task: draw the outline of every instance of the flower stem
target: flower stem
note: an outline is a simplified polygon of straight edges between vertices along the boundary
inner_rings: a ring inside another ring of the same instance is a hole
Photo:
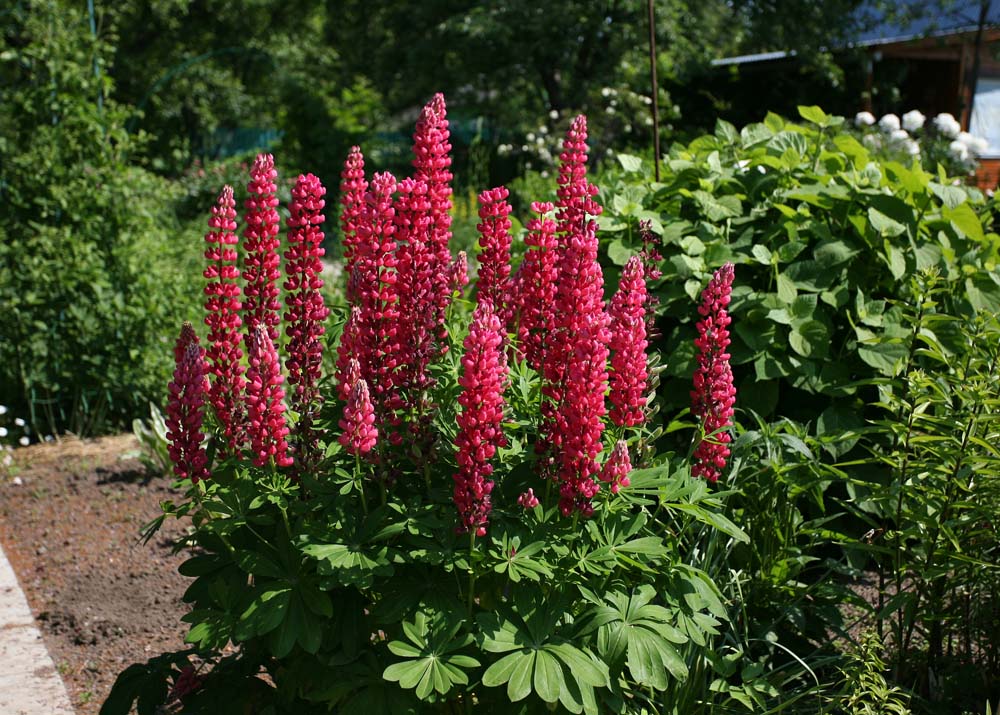
[[[473,559],[475,548],[475,538],[476,536],[474,528],[470,530],[469,553],[469,573],[468,592],[467,605],[469,618],[471,622],[473,613],[475,586],[476,577]]]
[[[356,453],[355,456],[355,477],[358,481],[358,483],[364,515],[367,516],[369,512],[364,485],[364,480],[361,473],[360,460],[360,455]]]

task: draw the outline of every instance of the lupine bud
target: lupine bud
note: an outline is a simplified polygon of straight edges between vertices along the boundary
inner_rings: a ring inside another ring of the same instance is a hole
[[[354,300],[350,279],[355,265],[355,249],[359,222],[364,212],[364,202],[368,184],[365,178],[364,158],[359,147],[353,145],[345,162],[345,167],[341,174],[340,201],[342,208],[340,219],[343,234],[342,241],[345,266],[344,270],[349,279],[347,296],[348,300]]]
[[[346,447],[348,452],[355,455],[364,455],[371,451],[377,443],[378,431],[375,425],[375,415],[367,383],[362,379],[358,379],[354,384],[345,408],[343,418],[338,422],[342,432],[338,439],[340,443]]]
[[[451,264],[449,271],[449,284],[453,294],[461,293],[464,288],[469,283],[468,268],[468,258],[465,250],[459,252]]]
[[[277,189],[273,156],[269,154],[258,154],[250,171],[251,180],[248,185],[249,196],[245,203],[246,208],[244,238],[245,263],[243,273],[244,284],[243,321],[249,330],[247,334],[248,346],[255,326],[261,324],[267,327],[271,342],[277,342],[280,319],[280,309],[278,281],[280,277],[279,238],[279,215],[276,209],[279,203],[276,193]]]
[[[205,288],[206,325],[209,329],[207,359],[211,375],[210,400],[231,452],[236,453],[242,447],[243,417],[242,397],[245,384],[240,329],[242,325],[239,279],[240,274],[237,264],[236,210],[232,187],[225,185],[209,220],[210,231],[204,236],[207,244],[205,256],[208,263],[203,276],[209,281]]]
[[[505,336],[504,328],[491,303],[487,301],[477,303],[468,335],[464,342],[465,353],[462,359],[462,375],[458,381],[463,390],[457,400],[463,409],[456,417],[458,432],[456,438],[458,471],[454,476],[454,500],[459,516],[459,532],[474,531],[477,536],[485,535],[491,506],[490,496],[494,483],[489,478],[494,469],[490,462],[498,448],[507,444],[503,431],[504,407],[503,395],[508,376],[507,366],[502,347]]]
[[[265,325],[260,324],[252,331],[249,353],[249,366],[247,373],[246,399],[248,420],[247,431],[254,464],[265,467],[272,458],[277,466],[286,467],[293,463],[288,454],[287,436],[289,432],[285,418],[284,392],[282,385],[284,379],[281,373],[278,355]]]
[[[557,254],[556,223],[545,215],[553,210],[553,204],[536,202],[530,206],[537,215],[528,221],[525,243],[528,247],[521,264],[518,277],[518,336],[526,361],[535,371],[542,372],[546,342],[554,327],[554,305],[557,283]]]
[[[318,387],[322,363],[324,322],[329,313],[320,290],[323,286],[321,257],[325,254],[322,245],[324,235],[320,227],[325,219],[322,213],[325,203],[322,197],[327,192],[316,176],[309,174],[298,178],[292,192],[287,240],[289,247],[285,254],[286,321],[288,378],[293,390],[290,396],[291,407],[299,416],[295,426],[299,468],[309,470],[318,462],[318,435],[312,427],[322,398]]]
[[[540,503],[538,499],[535,495],[533,489],[529,488],[526,492],[522,493],[518,498],[517,503],[525,509],[533,509],[539,505]]]
[[[699,351],[694,379],[694,388],[691,393],[692,413],[702,421],[702,431],[706,437],[699,442],[693,455],[692,474],[713,483],[717,481],[730,453],[728,445],[732,438],[725,428],[731,426],[736,393],[730,363],[730,355],[726,350],[730,343],[728,327],[731,321],[727,308],[730,302],[735,267],[728,263],[716,271],[702,295],[702,302],[698,309],[702,319],[697,324],[698,336],[694,342]]]
[[[210,476],[207,467],[207,455],[203,446],[204,436],[201,430],[203,422],[203,407],[208,389],[203,352],[196,339],[192,340],[193,330],[182,330],[176,347],[184,346],[183,353],[177,361],[173,379],[168,386],[168,398],[165,422],[167,430],[168,452],[174,467],[174,473],[181,478],[187,478],[195,483]]]
[[[611,421],[616,425],[634,427],[642,424],[645,419],[644,407],[646,403],[647,371],[645,316],[646,288],[642,259],[638,256],[632,256],[622,272],[618,290],[613,297],[609,309],[611,320],[611,352],[610,401],[612,405],[610,412]]]
[[[504,186],[481,192],[478,198],[480,205],[478,214],[481,221],[477,226],[480,236],[479,244],[481,249],[479,256],[480,267],[478,275],[477,288],[481,300],[487,300],[492,303],[498,316],[505,325],[508,321],[508,308],[511,293],[510,282],[510,257],[511,237],[509,233],[512,224],[509,218],[511,207],[507,199],[509,192]]]
[[[186,321],[182,325],[178,340],[174,347],[174,351],[175,363],[180,362],[187,350],[187,347],[192,344],[199,344],[200,341],[191,323]]]
[[[599,477],[601,481],[610,484],[610,490],[615,494],[619,493],[620,488],[629,486],[630,481],[628,476],[632,468],[627,445],[624,440],[618,440],[601,470]]]

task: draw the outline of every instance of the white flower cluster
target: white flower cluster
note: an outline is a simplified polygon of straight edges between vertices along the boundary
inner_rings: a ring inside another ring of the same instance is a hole
[[[904,113],[901,118],[895,114],[889,113],[877,120],[872,113],[865,111],[858,112],[854,119],[855,126],[863,131],[876,125],[879,131],[863,133],[862,141],[866,147],[873,151],[885,149],[916,157],[921,153],[921,145],[911,134],[923,131],[927,122],[927,117],[917,109]],[[953,159],[966,171],[973,169],[975,160],[987,150],[989,144],[984,138],[974,136],[961,130],[959,122],[949,113],[940,113],[930,122],[934,132],[927,139],[938,137],[952,140],[948,146],[947,154]]]

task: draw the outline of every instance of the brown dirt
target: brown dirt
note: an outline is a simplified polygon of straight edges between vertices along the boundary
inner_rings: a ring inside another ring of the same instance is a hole
[[[161,652],[183,648],[184,625],[179,620],[186,610],[181,598],[189,580],[176,573],[183,556],[171,554],[171,541],[181,533],[182,524],[168,521],[148,544],[138,542],[140,527],[158,515],[160,501],[177,497],[168,477],[147,475],[139,461],[122,457],[138,447],[133,436],[120,436],[84,441],[73,439],[15,450],[13,467],[6,474],[0,470],[0,543],[11,562],[43,634],[48,649],[65,682],[78,715],[96,715],[120,670],[135,662],[144,661]]]

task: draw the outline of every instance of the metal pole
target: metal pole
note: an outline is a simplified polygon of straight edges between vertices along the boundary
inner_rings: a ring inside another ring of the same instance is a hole
[[[658,92],[656,61],[655,29],[654,0],[647,0],[648,12],[649,36],[650,77],[652,94],[653,132],[654,161],[655,181],[660,181],[660,148],[659,125]]]

